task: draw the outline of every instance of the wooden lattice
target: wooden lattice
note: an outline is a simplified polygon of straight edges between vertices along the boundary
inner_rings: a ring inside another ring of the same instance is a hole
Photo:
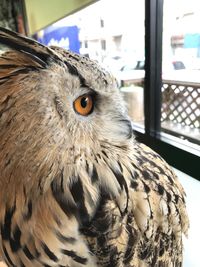
[[[167,121],[173,122],[180,125],[184,126],[188,126],[193,129],[195,128],[200,129],[200,84],[191,83],[183,82],[185,83],[179,82],[165,80],[167,81],[163,81],[162,92],[162,101],[161,120],[162,122]]]

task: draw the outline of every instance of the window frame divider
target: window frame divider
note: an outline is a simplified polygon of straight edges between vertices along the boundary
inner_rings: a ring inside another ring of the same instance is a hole
[[[161,121],[160,123],[161,115],[161,98],[162,76],[162,42],[163,20],[163,0],[145,0],[145,70],[144,93],[144,103],[145,125],[145,133],[150,136],[159,138],[161,127]]]

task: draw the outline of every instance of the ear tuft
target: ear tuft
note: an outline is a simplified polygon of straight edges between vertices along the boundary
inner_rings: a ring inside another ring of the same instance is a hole
[[[41,44],[34,40],[27,37],[21,35],[17,33],[4,28],[0,27],[0,44],[2,44],[12,49],[27,55],[29,57],[33,60],[40,64],[41,67],[46,68],[49,63],[53,60],[59,60],[58,56],[49,48]]]

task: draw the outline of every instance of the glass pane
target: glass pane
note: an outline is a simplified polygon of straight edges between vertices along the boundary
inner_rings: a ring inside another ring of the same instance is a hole
[[[111,72],[116,77],[119,88],[122,92],[127,103],[128,111],[135,124],[144,126],[143,96],[144,72],[144,0],[101,0],[76,13],[63,19],[40,32],[35,37],[48,45],[52,44],[59,45],[89,57],[99,62],[105,68]],[[70,34],[70,31],[74,33],[73,38]],[[78,37],[74,32],[78,32]]]
[[[161,126],[163,131],[179,137],[185,140],[195,143],[200,143],[200,32],[199,28],[200,6],[200,2],[197,0],[165,0],[164,5],[163,43],[163,53],[162,74],[163,78],[162,95],[162,103]]]

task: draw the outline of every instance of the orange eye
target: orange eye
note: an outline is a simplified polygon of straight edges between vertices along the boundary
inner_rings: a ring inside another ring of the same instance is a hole
[[[79,97],[75,100],[73,104],[74,106],[74,110],[79,114],[83,116],[86,116],[90,114],[93,110],[93,99],[91,95],[87,94],[86,94],[84,95],[83,95]]]

